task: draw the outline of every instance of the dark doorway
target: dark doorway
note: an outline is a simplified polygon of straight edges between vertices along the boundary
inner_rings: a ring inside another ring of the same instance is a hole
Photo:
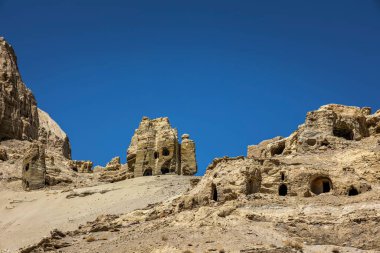
[[[28,163],[25,167],[25,171],[28,171],[29,169],[29,165]]]
[[[284,181],[285,180],[285,176],[284,172],[281,172],[281,180]]]
[[[212,184],[211,191],[211,196],[214,201],[218,201],[218,196],[217,189],[215,184]]]
[[[152,170],[153,169],[146,169],[143,174],[143,176],[152,176],[153,175]]]
[[[352,187],[351,187],[348,192],[348,196],[355,196],[359,194],[358,190],[356,188]]]
[[[158,152],[154,152],[154,158],[157,159],[159,158],[159,153]]]
[[[279,186],[279,195],[282,196],[286,196],[287,194],[287,190],[288,192],[287,186],[284,184],[283,184]]]
[[[326,182],[323,182],[323,191],[324,193],[329,192],[330,192],[330,183],[328,181],[324,181]]]
[[[161,173],[163,174],[165,174],[169,173],[169,169],[167,168],[161,168]]]
[[[247,182],[246,189],[246,194],[248,195],[253,194],[259,192],[260,186],[259,182],[257,180],[253,179],[249,179]]]

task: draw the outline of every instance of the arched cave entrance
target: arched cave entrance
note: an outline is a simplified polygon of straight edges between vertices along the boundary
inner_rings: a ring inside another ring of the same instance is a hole
[[[280,173],[281,177],[281,180],[284,181],[285,179],[285,173],[283,172]]]
[[[152,176],[153,175],[152,170],[153,169],[148,168],[150,169],[146,169],[143,174],[143,176]]]
[[[359,194],[358,190],[354,187],[352,186],[348,191],[348,196],[355,196]]]
[[[217,189],[215,184],[212,184],[211,189],[211,198],[215,201],[217,202],[218,200],[218,196]]]
[[[154,159],[158,159],[159,158],[159,154],[156,150],[156,152],[154,152]]]
[[[259,192],[260,188],[259,190],[259,183],[253,178],[247,180],[246,190],[246,194],[248,195],[253,194]]]
[[[278,192],[279,196],[286,196],[288,192],[287,186],[285,184],[281,184],[279,187]]]
[[[333,130],[333,135],[337,137],[343,138],[347,140],[353,140],[354,136],[353,130],[349,128],[346,124],[343,125],[335,126]]]
[[[165,168],[161,168],[161,172],[163,175],[169,173],[169,169],[164,167]]]
[[[311,183],[310,187],[312,192],[317,195],[324,193],[330,192],[330,191],[332,188],[332,184],[331,180],[327,177],[316,177]]]
[[[26,173],[29,169],[30,165],[28,164],[26,164],[25,169]]]
[[[279,143],[276,147],[272,147],[270,151],[271,152],[271,156],[280,155],[282,154],[285,148],[285,142],[283,142]]]

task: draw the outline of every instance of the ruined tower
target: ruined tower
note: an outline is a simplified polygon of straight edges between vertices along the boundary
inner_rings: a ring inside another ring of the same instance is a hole
[[[46,169],[45,158],[45,150],[42,144],[33,143],[27,152],[24,158],[22,168],[22,185],[25,190],[32,190],[42,188],[45,186]]]
[[[144,116],[131,141],[131,143],[127,151],[127,159],[129,171],[133,172],[135,177],[144,176],[167,174],[192,175],[196,173],[197,169],[195,158],[195,145],[193,141],[188,140],[184,142],[191,144],[186,146],[185,155],[193,158],[186,159],[184,160],[186,165],[186,173],[182,173],[181,160],[181,146],[178,141],[178,136],[177,129],[172,128],[167,117],[164,118],[150,119]]]

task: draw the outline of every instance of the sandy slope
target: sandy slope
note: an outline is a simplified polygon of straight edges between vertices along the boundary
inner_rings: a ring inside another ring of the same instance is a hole
[[[143,177],[127,180],[112,184],[108,184],[87,188],[77,189],[73,192],[65,191],[67,192],[47,190],[34,191],[30,192],[7,190],[4,189],[0,191],[0,250],[8,249],[12,251],[40,240],[43,236],[47,236],[52,229],[57,228],[61,230],[72,230],[88,221],[94,220],[98,216],[102,214],[114,214],[125,213],[137,209],[143,208],[152,203],[156,203],[165,200],[182,193],[189,188],[189,181],[191,177],[169,176],[163,176],[159,177]],[[66,197],[71,195],[71,199]]]

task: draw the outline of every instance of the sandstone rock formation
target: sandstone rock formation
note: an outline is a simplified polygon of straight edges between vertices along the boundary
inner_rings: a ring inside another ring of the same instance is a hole
[[[329,149],[344,148],[352,141],[358,141],[368,136],[376,134],[380,132],[379,122],[380,122],[379,111],[371,116],[371,109],[367,107],[361,108],[357,107],[332,104],[323,106],[319,109],[308,113],[304,124],[288,138],[277,137],[274,139],[265,141],[259,144],[248,147],[248,157],[253,158],[267,158],[279,155],[285,155],[297,153],[305,153],[311,151],[323,151]]]
[[[39,128],[39,141],[45,144],[47,151],[51,152],[56,155],[61,156],[68,159],[71,159],[71,147],[68,136],[66,134],[52,118],[45,112],[38,108]]]
[[[46,184],[53,185],[63,182],[73,182],[67,165],[70,158],[71,160],[71,150],[69,140],[67,136],[53,119],[45,112],[37,108],[37,103],[31,91],[27,88],[23,82],[17,66],[17,59],[14,51],[10,45],[2,38],[0,38],[0,160],[3,161],[0,165],[0,170],[2,174],[2,179],[9,181],[20,180],[22,179],[24,164],[23,158],[29,149],[35,150],[34,146],[37,140],[45,150],[44,154],[46,161]],[[32,186],[28,189],[36,188]]]
[[[43,145],[35,143],[30,148],[27,152],[25,156],[23,161],[22,172],[22,185],[25,190],[33,190],[45,187],[46,168],[45,159],[45,150]]]
[[[120,163],[120,157],[115,157],[108,163],[107,164],[105,168],[97,166],[99,168],[95,168],[94,171],[100,174],[99,179],[100,182],[105,182],[112,183],[132,178],[134,177],[133,173],[128,171],[128,166],[127,164],[123,165]]]
[[[184,175],[192,175],[196,174],[197,170],[197,166],[195,148],[195,143],[193,140],[189,139],[191,137],[187,134],[183,134],[182,137],[182,141],[180,146],[181,148],[180,159],[181,157],[181,174]]]
[[[115,157],[106,165],[105,170],[112,171],[116,170],[120,170],[121,168],[120,157]]]
[[[22,80],[18,69],[16,56],[11,46],[0,36],[0,140],[10,139],[29,140],[36,140],[38,137],[38,130],[39,124],[37,106],[36,101],[32,93],[25,85]]]
[[[131,143],[127,151],[127,161],[130,172],[133,172],[135,177],[144,176],[157,175],[171,173],[191,175],[197,172],[195,157],[195,146],[193,141],[185,140],[184,151],[185,156],[184,159],[184,174],[181,168],[181,149],[178,140],[177,130],[171,127],[168,118],[159,118],[150,120],[150,119],[144,116],[137,130],[132,138]]]
[[[71,170],[80,173],[92,173],[93,162],[89,161],[84,161],[72,160],[68,162],[68,165]]]

